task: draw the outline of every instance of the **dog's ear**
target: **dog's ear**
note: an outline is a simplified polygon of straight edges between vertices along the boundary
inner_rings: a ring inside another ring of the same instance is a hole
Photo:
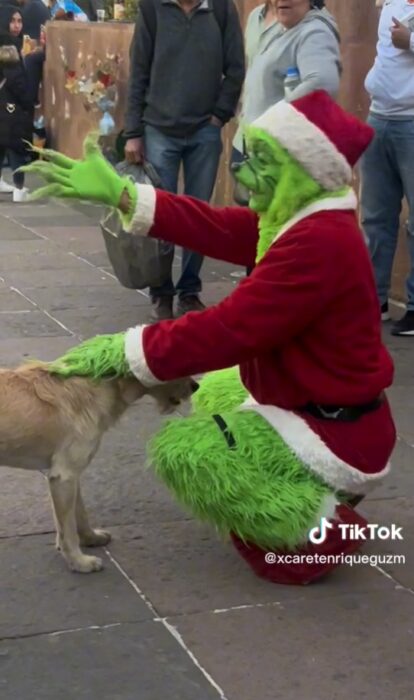
[[[131,404],[144,396],[147,392],[144,386],[134,377],[129,377],[127,378],[120,378],[117,380],[120,394],[123,401],[127,404]]]

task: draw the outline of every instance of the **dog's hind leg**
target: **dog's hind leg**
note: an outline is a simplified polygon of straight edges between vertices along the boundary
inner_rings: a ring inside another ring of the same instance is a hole
[[[110,533],[101,529],[94,529],[90,526],[87,513],[84,504],[81,492],[80,484],[78,481],[76,500],[76,513],[77,529],[79,536],[81,545],[87,547],[103,546],[109,543],[111,539]]]
[[[79,477],[75,470],[71,470],[62,453],[54,456],[52,468],[49,475],[49,485],[55,513],[58,524],[58,533],[61,551],[71,570],[83,573],[88,573],[102,569],[102,560],[96,557],[83,554],[80,548],[79,536],[77,531],[76,512],[76,501]]]

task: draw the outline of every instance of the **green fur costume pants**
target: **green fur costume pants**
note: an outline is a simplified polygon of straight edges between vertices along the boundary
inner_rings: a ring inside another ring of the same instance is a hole
[[[255,412],[238,408],[246,396],[246,391],[241,384],[236,368],[207,375],[201,383],[199,391],[195,395],[195,412],[191,417],[171,419],[150,442],[150,458],[158,476],[171,490],[179,501],[197,518],[212,524],[223,534],[233,533],[243,540],[252,542],[264,548],[295,548],[307,542],[308,530],[315,525],[322,499],[333,492],[315,477],[297,458],[269,424]]]

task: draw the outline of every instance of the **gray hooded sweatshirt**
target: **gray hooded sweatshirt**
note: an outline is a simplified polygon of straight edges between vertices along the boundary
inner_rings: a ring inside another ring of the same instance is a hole
[[[337,97],[339,87],[341,66],[340,59],[340,48],[337,36],[337,26],[334,19],[327,10],[310,10],[302,21],[288,31],[279,23],[275,22],[266,28],[263,21],[264,5],[260,5],[250,13],[246,26],[245,37],[248,68],[245,83],[241,114],[239,118],[240,126],[236,134],[233,145],[239,151],[243,150],[242,127],[251,123],[273,105],[284,99],[284,81],[288,68],[296,67],[300,74],[300,85],[290,94],[289,101],[294,100],[318,89],[325,89],[333,98]]]

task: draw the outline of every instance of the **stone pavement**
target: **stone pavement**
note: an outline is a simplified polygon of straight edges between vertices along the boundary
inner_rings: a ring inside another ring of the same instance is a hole
[[[0,468],[0,696],[2,700],[165,700],[277,700],[409,700],[414,689],[414,538],[413,523],[414,393],[414,340],[389,340],[397,368],[395,384],[390,393],[400,431],[392,477],[359,508],[373,522],[403,526],[404,542],[376,541],[365,546],[366,554],[404,554],[407,562],[343,567],[323,583],[304,589],[277,587],[254,577],[228,544],[220,542],[210,530],[191,521],[144,467],[145,443],[160,421],[150,400],[138,404],[108,436],[85,478],[85,496],[95,523],[112,529],[113,541],[104,553],[105,571],[86,576],[69,573],[53,546],[53,526],[45,481],[40,474]],[[0,204],[0,365],[13,365],[28,357],[52,359],[80,339],[101,332],[115,332],[147,319],[147,295],[122,289],[112,275],[97,224],[99,210],[82,206],[74,210],[61,204],[13,205],[3,199]],[[237,283],[241,270],[208,261],[204,271],[206,302],[216,302]]]

